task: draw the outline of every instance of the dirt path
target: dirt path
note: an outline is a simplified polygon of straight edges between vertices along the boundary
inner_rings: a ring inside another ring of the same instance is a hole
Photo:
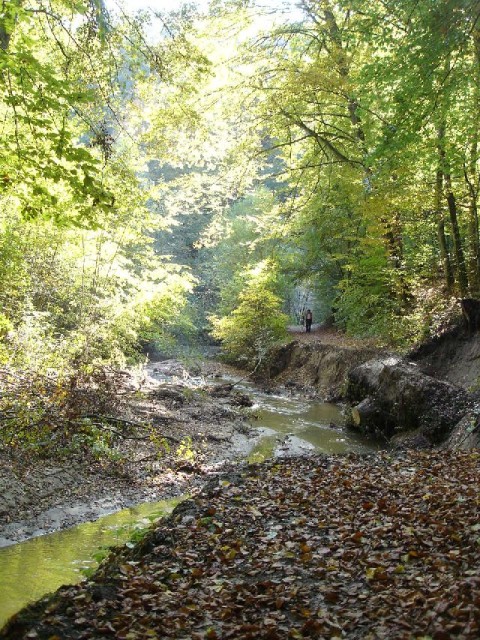
[[[312,342],[320,342],[324,344],[334,345],[342,347],[359,348],[374,348],[379,345],[372,339],[350,337],[332,327],[323,327],[322,325],[314,324],[310,333],[306,333],[305,329],[302,325],[288,327],[288,332],[292,339],[298,341],[307,343]]]

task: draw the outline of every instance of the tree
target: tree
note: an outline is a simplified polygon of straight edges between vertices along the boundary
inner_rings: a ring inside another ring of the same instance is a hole
[[[15,200],[21,204],[23,215],[28,218],[47,216],[64,223],[63,209],[67,198],[71,224],[94,224],[96,211],[113,206],[112,195],[103,187],[99,160],[84,146],[78,143],[78,120],[72,116],[76,113],[81,116],[82,108],[96,97],[95,68],[88,64],[93,60],[89,54],[95,40],[100,48],[106,30],[101,20],[100,6],[93,2],[77,2],[73,13],[62,2],[54,3],[49,9],[40,2],[27,3],[20,0],[4,0],[0,17],[0,81],[3,89],[0,109],[3,125],[3,142],[0,157],[0,171],[3,189],[2,197]],[[82,57],[83,69],[90,69],[80,84],[80,76],[71,73],[72,61],[75,55]]]
[[[425,300],[425,292],[433,284],[440,300],[442,286],[448,294],[475,295],[478,279],[478,229],[477,206],[478,158],[478,119],[475,105],[478,98],[477,31],[479,5],[473,0],[432,2],[428,0],[370,4],[362,0],[317,3],[303,0],[305,19],[297,24],[283,26],[258,38],[248,49],[249,60],[255,60],[259,71],[249,85],[254,96],[250,107],[260,122],[267,123],[272,148],[281,153],[290,175],[290,193],[285,200],[282,214],[289,223],[291,250],[303,265],[297,275],[315,281],[318,291],[328,291],[341,322],[357,332],[377,330],[388,333],[399,332]],[[409,339],[424,328],[412,323]]]
[[[281,312],[283,302],[281,298],[274,293],[275,287],[275,278],[272,272],[272,265],[267,261],[263,261],[248,271],[246,286],[239,295],[238,304],[231,313],[220,318],[213,316],[211,320],[213,324],[213,336],[222,341],[222,348],[227,360],[245,365],[254,366],[255,370],[264,363],[269,349],[273,344],[286,337],[287,316]]]

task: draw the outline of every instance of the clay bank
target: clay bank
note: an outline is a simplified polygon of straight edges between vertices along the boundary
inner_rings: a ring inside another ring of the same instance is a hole
[[[466,336],[463,330],[456,328],[440,338],[419,348],[403,357],[369,347],[342,346],[314,341],[307,342],[293,341],[272,351],[268,373],[275,385],[281,384],[288,388],[298,388],[312,394],[318,394],[328,399],[347,403],[347,421],[350,427],[383,440],[393,446],[471,448],[480,445],[479,428],[480,336]]]

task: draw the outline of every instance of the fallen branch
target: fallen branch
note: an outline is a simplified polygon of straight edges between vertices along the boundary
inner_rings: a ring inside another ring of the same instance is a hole
[[[129,427],[134,427],[144,429],[148,428],[145,424],[134,420],[129,420],[122,418],[111,416],[89,413],[91,414],[85,414],[80,417],[83,419],[94,419],[103,421],[108,422],[112,422],[122,424]]]
[[[244,377],[238,380],[234,383],[232,383],[232,387],[233,387],[239,384],[243,381],[249,378],[254,375],[257,370],[262,362],[263,358],[259,358],[253,370],[245,375]]]
[[[217,436],[210,434],[197,434],[199,435],[194,435],[193,434],[192,439],[198,440],[203,439],[209,440],[215,442],[232,442],[232,439],[228,437],[223,437]]]
[[[140,428],[146,430],[148,427],[144,424],[136,421],[110,416],[106,416],[94,414],[87,414],[82,418],[102,420],[99,422],[93,422],[94,425],[107,429],[116,435],[124,439],[142,441],[146,441],[150,439],[150,435],[140,436],[127,435],[115,429],[108,423],[111,422],[122,424],[131,427]],[[162,434],[162,435],[156,434],[156,437],[168,440],[175,443],[180,443],[181,441],[174,437]]]

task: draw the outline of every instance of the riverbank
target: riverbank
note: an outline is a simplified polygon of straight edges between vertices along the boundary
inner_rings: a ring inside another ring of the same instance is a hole
[[[239,394],[227,393],[222,397],[214,392],[216,367],[210,366],[211,380],[204,379],[204,389],[196,389],[187,370],[178,362],[150,363],[142,376],[132,380],[123,393],[116,417],[102,428],[114,430],[111,451],[100,451],[97,457],[92,447],[72,448],[53,460],[11,448],[0,451],[0,547],[62,529],[141,502],[162,500],[197,490],[209,476],[228,469],[230,464],[245,457],[261,436],[246,422],[244,404],[249,402]]]
[[[351,639],[429,637],[435,640],[477,638],[479,633],[480,571],[478,476],[479,452],[399,450],[361,455],[305,455],[248,466],[242,460],[261,435],[245,421],[250,399],[227,380],[216,377],[226,370],[213,362],[203,371],[188,372],[177,362],[150,364],[143,382],[125,399],[123,421],[114,426],[126,436],[118,441],[123,455],[122,464],[79,460],[91,484],[75,481],[62,487],[58,464],[53,475],[59,486],[45,497],[55,508],[66,490],[66,508],[78,506],[79,492],[86,491],[79,513],[67,513],[59,527],[86,520],[86,511],[113,507],[100,503],[117,495],[120,503],[159,499],[187,492],[193,496],[132,549],[117,550],[90,583],[68,588],[21,613],[0,637],[81,639],[115,637],[124,640],[161,637],[205,639],[334,637]],[[335,393],[341,396],[353,366],[372,368],[371,358],[381,364],[382,353],[369,346],[320,344],[310,338],[279,348],[290,357],[271,360],[278,373],[265,382],[273,389],[323,400],[333,379]],[[302,453],[285,437],[283,454]],[[33,524],[46,513],[44,503],[29,504],[44,510],[33,514]],[[464,429],[472,432],[470,415]],[[16,522],[12,530],[22,533]]]
[[[178,361],[150,362],[140,375],[130,376],[123,372],[124,381],[117,397],[111,403],[114,408],[107,422],[95,417],[102,432],[112,435],[109,451],[100,450],[97,457],[92,446],[75,446],[53,458],[41,454],[29,455],[27,451],[12,447],[0,451],[0,547],[9,545],[69,527],[140,503],[153,502],[195,492],[212,477],[233,468],[248,458],[257,461],[273,456],[301,455],[312,450],[320,443],[328,451],[369,450],[362,439],[342,433],[343,415],[333,406],[315,411],[309,400],[302,400],[306,394],[282,388],[274,395],[270,387],[263,393],[253,386],[247,389],[235,385],[246,373],[212,361],[191,366],[189,370]],[[270,406],[269,418],[257,421],[257,413],[249,408],[252,403],[263,403]],[[289,421],[299,422],[298,428]]]
[[[217,376],[228,373],[239,379],[243,374],[210,360],[189,371],[177,361],[149,363],[142,375],[127,381],[114,417],[119,421],[99,426],[112,431],[113,444],[108,456],[101,450],[96,458],[91,447],[79,447],[51,460],[14,449],[0,451],[0,547],[83,522],[141,502],[161,500],[197,490],[211,475],[220,473],[246,457],[263,435],[246,420],[249,400],[234,387],[215,389],[219,384]],[[379,360],[386,354],[370,343],[346,338],[337,332],[316,328],[308,334],[291,331],[295,340],[272,350],[267,378],[260,381],[268,389],[278,389],[318,400],[337,401],[344,398],[349,374],[355,367],[371,360]],[[415,356],[420,370],[428,365],[428,373],[461,377],[464,386],[471,387],[480,374],[480,340],[477,335],[468,340],[460,333],[428,348],[424,347]],[[455,446],[471,447],[477,445],[476,417],[470,412],[455,430],[451,439]],[[308,450],[308,444],[295,437],[283,437],[281,455],[301,454]],[[448,365],[453,353],[461,353],[466,360],[465,367],[456,358],[454,367]]]
[[[200,640],[265,638],[271,640],[314,637],[360,639],[373,638],[403,640],[418,638],[472,640],[480,637],[480,570],[478,478],[480,462],[479,452],[411,452],[293,458],[242,467],[211,482],[199,496],[180,505],[171,516],[157,524],[136,547],[116,550],[90,581],[63,589],[17,615],[0,635],[5,640],[62,638],[80,640],[113,637],[123,640],[169,637]]]

